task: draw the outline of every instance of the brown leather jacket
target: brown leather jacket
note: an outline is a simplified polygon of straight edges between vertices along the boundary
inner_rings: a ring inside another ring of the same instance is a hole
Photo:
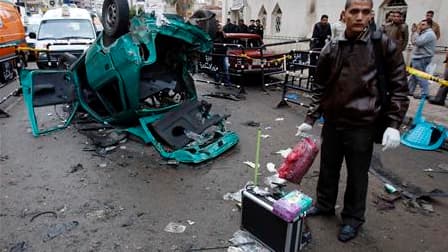
[[[306,123],[313,125],[315,121],[323,115],[326,122],[338,127],[347,128],[372,125],[378,117],[381,109],[380,95],[378,90],[377,69],[375,62],[375,53],[373,41],[370,37],[370,31],[361,34],[356,40],[350,41],[344,38],[328,43],[323,49],[320,55],[316,71],[316,81],[313,85],[312,103],[305,120]],[[389,107],[384,112],[387,117],[387,123],[389,127],[398,128],[401,124],[409,105],[407,80],[404,60],[401,51],[397,50],[396,44],[383,34],[381,40],[381,46],[383,50],[385,76],[390,96]]]

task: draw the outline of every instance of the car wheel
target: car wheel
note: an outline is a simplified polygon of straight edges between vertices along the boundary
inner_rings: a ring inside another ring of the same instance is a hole
[[[191,23],[192,23],[199,27],[207,33],[208,33],[213,40],[215,39],[217,31],[217,21],[215,17],[217,15],[211,11],[207,10],[196,10],[190,18]]]
[[[105,0],[103,4],[102,13],[103,25],[104,29],[103,32],[108,36],[113,38],[117,38],[124,34],[128,32],[129,26],[129,6],[127,0]]]

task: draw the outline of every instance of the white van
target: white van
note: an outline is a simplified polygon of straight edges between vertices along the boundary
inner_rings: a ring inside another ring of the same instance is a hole
[[[67,51],[77,57],[78,57],[93,43],[96,38],[96,30],[92,21],[91,15],[88,10],[65,5],[61,8],[53,9],[48,10],[43,16],[38,29],[37,34],[35,34],[36,40],[35,45],[36,49],[49,50],[46,52],[42,51],[38,53],[38,56],[36,62],[39,68],[44,69],[57,67],[59,58]]]

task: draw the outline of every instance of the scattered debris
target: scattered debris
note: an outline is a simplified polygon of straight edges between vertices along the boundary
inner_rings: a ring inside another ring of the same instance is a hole
[[[244,251],[237,247],[248,245],[252,245],[256,243],[254,242],[248,242],[246,243],[236,244],[230,245],[218,246],[210,247],[192,248],[186,251],[196,251],[215,250],[228,248],[227,252],[239,252]]]
[[[170,222],[164,229],[164,231],[172,233],[183,233],[185,231],[186,227],[187,226],[178,223]]]
[[[9,252],[26,252],[28,249],[29,248],[26,242],[24,241],[20,242],[19,242],[14,245],[14,246],[9,249]]]
[[[401,195],[398,193],[396,193],[395,196],[391,196],[390,194],[386,195],[382,194],[380,195],[376,195],[376,199],[372,202],[376,205],[377,210],[382,211],[395,209],[395,202],[399,199],[401,199]]]
[[[77,221],[69,221],[71,222],[64,223],[60,223],[52,225],[50,227],[47,233],[43,239],[44,242],[46,242],[56,237],[72,230],[79,225],[79,222]]]
[[[285,158],[290,154],[292,150],[291,148],[287,148],[287,149],[277,151],[277,152],[274,153],[279,154],[284,158]]]
[[[98,147],[104,148],[112,146],[116,146],[128,137],[128,134],[125,132],[118,132],[114,129],[106,129],[108,130],[88,131],[82,131],[82,133],[92,140],[93,144]]]
[[[9,159],[9,156],[7,155],[3,155],[5,156],[0,156],[0,161],[5,161]]]
[[[243,99],[244,101],[245,97],[244,96],[237,94],[228,93],[224,92],[211,92],[213,93],[205,94],[202,96],[207,96],[217,98],[227,99],[228,100],[239,101]]]
[[[124,146],[120,146],[121,151],[122,150],[126,150],[127,147],[123,145]]]
[[[232,238],[228,241],[233,244],[232,245],[229,249],[238,247],[241,250],[229,250],[232,251],[236,251],[249,252],[253,251],[262,252],[267,252],[271,251],[256,241],[256,239],[249,233],[245,231],[239,230],[234,233]]]
[[[191,225],[195,224],[195,222],[191,220],[187,220],[187,222],[190,226]]]
[[[238,191],[233,193],[226,193],[223,197],[224,200],[230,200],[237,201],[235,202],[241,203],[242,199],[241,198],[241,194],[243,189],[242,189]]]
[[[397,190],[393,185],[386,183],[384,184],[385,190],[389,193],[393,193],[397,192]]]
[[[102,163],[98,165],[100,168],[104,168],[108,165],[106,163]]]
[[[440,169],[435,170],[437,169],[435,169],[430,168],[422,170],[425,172],[441,173],[447,173],[448,175],[448,170]]]
[[[272,173],[277,173],[277,170],[275,168],[275,164],[271,162],[270,162],[266,164],[267,170]]]
[[[273,128],[269,126],[264,128],[266,130],[271,130]]]
[[[284,121],[284,118],[282,117],[278,117],[280,118],[276,118],[275,121]]]
[[[52,214],[51,215],[55,217],[53,218],[57,218],[57,213],[53,211],[42,211],[44,212],[40,212],[34,215],[30,220],[30,222],[34,222],[32,221],[34,220],[38,217],[42,215],[48,214]]]
[[[67,172],[71,173],[74,173],[85,168],[83,166],[81,163],[78,163],[78,164],[71,166],[69,171]]]
[[[263,134],[259,136],[261,136],[261,138],[265,139],[270,137],[271,136],[267,134]]]
[[[259,123],[261,122],[249,121],[242,124],[244,125],[252,127],[258,127],[262,124]]]
[[[271,176],[265,178],[264,183],[272,188],[274,188],[285,185],[286,184],[286,180],[281,178],[280,179],[278,174],[275,174]]]
[[[255,167],[255,163],[254,163],[250,161],[247,161],[243,162],[243,163],[250,167],[254,169]]]

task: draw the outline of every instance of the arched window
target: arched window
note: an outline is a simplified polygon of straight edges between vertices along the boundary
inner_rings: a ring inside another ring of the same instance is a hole
[[[279,3],[277,3],[272,13],[272,28],[273,33],[279,33],[281,32],[282,24],[282,12],[278,4]]]
[[[260,21],[264,28],[265,26],[266,28],[266,22],[267,12],[264,6],[262,5],[259,12],[258,13],[258,19],[260,19]]]

